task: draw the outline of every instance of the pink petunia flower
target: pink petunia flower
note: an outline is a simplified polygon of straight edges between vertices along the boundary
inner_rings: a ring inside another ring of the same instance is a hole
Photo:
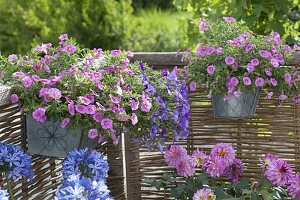
[[[271,61],[270,61],[273,66],[273,67],[278,68],[279,64],[278,60],[274,58],[272,58]]]
[[[97,113],[93,114],[93,118],[96,122],[100,123],[102,119],[102,116],[100,112],[95,112]]]
[[[26,89],[30,88],[33,82],[33,80],[28,76],[24,76],[22,80],[23,87],[24,86]]]
[[[136,114],[134,113],[133,112],[131,117],[132,125],[133,125],[137,124],[138,120],[138,118]]]
[[[66,45],[63,49],[63,51],[67,53],[68,54],[73,54],[76,50],[76,46],[72,45]]]
[[[77,104],[76,106],[75,104],[75,109],[78,113],[85,114],[87,113],[87,107],[83,105],[79,104]]]
[[[98,130],[96,129],[90,129],[88,132],[88,137],[92,139],[95,139],[98,135]]]
[[[260,50],[259,53],[261,57],[265,58],[269,58],[271,55],[271,53],[269,51],[265,50]]]
[[[61,128],[64,128],[69,124],[70,120],[69,118],[64,118],[61,124]]]
[[[10,96],[10,100],[12,104],[14,104],[18,102],[19,100],[19,98],[17,94],[13,94]]]
[[[86,106],[86,114],[88,114],[92,115],[96,113],[96,106],[94,105],[90,105]]]
[[[46,108],[42,107],[39,108],[34,111],[33,111],[32,115],[35,120],[42,123],[45,123],[47,118],[45,114],[46,112]]]
[[[262,87],[264,84],[264,79],[260,77],[256,79],[255,83],[256,87]]]
[[[252,84],[252,82],[250,78],[248,77],[243,77],[243,81],[244,85],[248,86]]]
[[[12,62],[13,61],[19,60],[18,59],[17,55],[13,54],[12,54],[8,56],[8,60]]]
[[[268,76],[272,76],[272,72],[270,68],[265,68],[264,70],[266,75]]]
[[[232,17],[223,17],[224,21],[231,23],[236,22],[236,19]]]
[[[235,60],[233,57],[229,56],[228,55],[225,59],[225,63],[228,65],[230,65],[234,64]]]
[[[72,102],[68,104],[68,109],[70,114],[73,116],[75,115],[75,106],[73,102]]]
[[[152,106],[151,102],[150,102],[146,99],[144,99],[141,104],[141,110],[145,112],[149,112]]]
[[[112,129],[113,127],[113,121],[111,119],[105,118],[101,120],[101,125],[103,129]]]
[[[50,88],[48,91],[50,97],[56,100],[61,98],[61,91],[59,89],[55,88]]]
[[[213,65],[211,65],[207,67],[207,73],[211,75],[214,74],[215,70],[215,66]]]
[[[249,63],[248,63],[246,68],[249,73],[251,73],[255,70],[255,66],[253,64]]]
[[[109,53],[113,56],[120,56],[122,53],[122,51],[120,50],[113,50]]]
[[[259,61],[257,58],[253,58],[255,59],[251,59],[251,61],[250,61],[253,66],[255,66],[259,65],[260,62]]]
[[[190,85],[190,90],[192,91],[196,91],[197,86],[195,82],[191,82]]]

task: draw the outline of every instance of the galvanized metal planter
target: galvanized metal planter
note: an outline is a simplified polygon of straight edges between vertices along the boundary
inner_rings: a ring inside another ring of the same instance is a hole
[[[60,128],[61,124],[59,121],[54,121],[48,120],[43,124],[34,120],[31,114],[26,114],[26,131],[27,141],[28,147],[27,152],[31,154],[53,157],[65,158],[68,154],[71,151],[75,148],[93,148],[97,147],[97,140],[93,140],[88,138],[87,134],[83,132],[84,131],[80,129],[74,130]]]
[[[239,119],[248,118],[252,118],[255,114],[260,92],[259,90],[255,90],[257,91],[252,91],[244,92],[238,97],[231,97],[227,100],[224,100],[224,96],[222,95],[212,95],[212,102],[214,113],[214,117],[217,118],[232,118]]]
[[[12,87],[5,85],[0,85],[0,106],[7,104],[11,103],[10,102],[10,96],[12,92]]]

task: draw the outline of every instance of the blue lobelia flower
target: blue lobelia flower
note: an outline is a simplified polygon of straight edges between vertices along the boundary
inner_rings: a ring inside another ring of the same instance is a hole
[[[94,150],[90,150],[86,148],[87,149],[78,149],[80,150],[75,149],[69,153],[69,154],[63,163],[62,170],[63,176],[65,180],[71,175],[76,174],[74,175],[78,175],[81,177],[90,178],[93,180],[100,180],[104,179],[107,175],[108,171],[108,164],[106,160],[104,160],[104,155],[101,153]]]

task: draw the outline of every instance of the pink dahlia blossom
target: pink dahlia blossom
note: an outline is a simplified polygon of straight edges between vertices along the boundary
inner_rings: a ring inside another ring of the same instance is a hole
[[[171,147],[167,149],[164,156],[165,160],[168,165],[168,166],[175,167],[179,164],[182,159],[187,156],[187,153],[186,149],[178,145],[172,145]]]
[[[196,160],[196,166],[199,167],[202,165],[203,165],[204,158],[208,157],[207,156],[202,150],[199,150],[198,148],[192,153],[192,157]]]
[[[290,195],[291,196],[295,199],[300,199],[300,175],[298,172],[296,175],[292,176],[289,182],[288,191]]]
[[[293,174],[291,166],[285,161],[283,160],[279,160],[279,159],[271,162],[267,167],[265,173],[266,178],[270,181],[275,185],[282,186],[284,186],[289,183],[289,182],[292,178],[292,174]]]
[[[219,156],[209,155],[204,159],[203,166],[203,170],[211,176],[212,178],[219,177],[224,173],[225,167],[223,160]]]
[[[241,160],[239,159],[234,159],[233,163],[227,167],[225,168],[224,175],[228,178],[233,182],[234,182],[234,183],[239,181],[239,179],[241,176],[243,172],[243,164]]]
[[[216,198],[216,197],[212,190],[208,188],[204,188],[197,190],[195,194],[194,192],[193,200],[215,200]]]
[[[195,174],[195,167],[196,163],[194,159],[191,156],[187,155],[184,157],[182,157],[176,167],[177,172],[180,176],[185,177],[189,177]]]
[[[228,166],[232,164],[235,158],[235,151],[231,145],[224,143],[219,143],[215,145],[214,146],[211,152],[212,155],[217,157],[221,159],[223,163],[223,165]]]

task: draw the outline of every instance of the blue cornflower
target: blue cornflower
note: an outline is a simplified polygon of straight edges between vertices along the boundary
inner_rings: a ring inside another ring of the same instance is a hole
[[[0,144],[0,167],[1,171],[0,172],[3,174],[8,174],[8,177],[13,179],[15,181],[22,177],[27,178],[25,177],[32,179],[33,175],[32,166],[32,160],[31,156],[24,152],[17,146],[11,144],[1,143]]]
[[[109,191],[105,182],[105,179],[93,180],[89,178],[81,177],[80,174],[74,175],[76,174],[73,174],[68,177],[64,183],[64,185],[56,191],[56,193],[55,200],[112,200],[112,199],[109,195]]]
[[[8,195],[7,190],[2,190],[0,187],[0,199],[3,200],[9,200],[9,193]]]
[[[66,180],[71,174],[80,175],[80,177],[91,178],[94,180],[99,180],[103,179],[107,176],[108,170],[108,164],[106,160],[104,160],[104,155],[101,153],[94,150],[90,150],[86,148],[87,149],[78,149],[80,150],[75,149],[69,153],[68,157],[64,160],[62,168],[62,172],[65,179]]]

